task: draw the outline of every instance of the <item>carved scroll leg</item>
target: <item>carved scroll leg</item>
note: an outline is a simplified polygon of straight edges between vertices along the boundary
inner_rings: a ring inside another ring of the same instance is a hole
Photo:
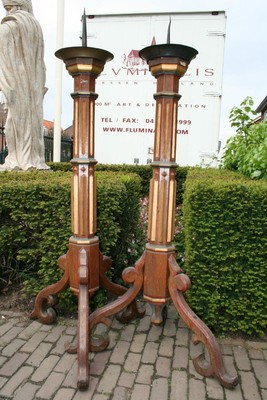
[[[80,282],[79,291],[78,314],[77,344],[78,362],[78,374],[77,385],[79,389],[84,390],[88,388],[89,384],[89,373],[88,344],[89,327],[88,323],[89,311],[89,279],[88,262],[86,250],[81,248],[79,256],[80,261],[79,274]]]
[[[116,319],[120,322],[124,324],[125,324],[137,318],[141,319],[142,318],[143,318],[145,314],[145,310],[144,306],[141,310],[138,308],[136,299],[123,310],[116,315]]]
[[[143,281],[144,275],[143,275],[145,252],[137,262],[136,261],[135,267],[131,267],[127,268],[123,271],[123,278],[126,283],[132,285],[121,297],[101,308],[93,312],[89,317],[89,321],[90,331],[92,331],[97,325],[101,323],[108,325],[107,318],[118,313],[132,303],[140,291],[143,285]],[[102,350],[108,346],[109,341],[104,338],[99,341],[99,345],[92,342],[90,345],[90,349],[93,345],[94,351],[98,351]]]
[[[209,353],[210,358],[210,362],[206,361],[204,353],[193,360],[194,365],[197,372],[204,376],[216,376],[220,383],[227,388],[232,388],[238,384],[238,377],[229,375],[226,371],[218,343],[210,330],[204,323],[191,309],[184,299],[183,294],[190,286],[190,280],[188,276],[184,274],[178,265],[173,255],[171,255],[169,259],[170,276],[169,281],[169,291],[174,304],[181,317],[186,324],[195,334],[193,338],[193,343],[197,345],[200,341],[205,345]]]
[[[35,303],[34,309],[29,317],[33,319],[37,318],[41,323],[46,324],[52,324],[56,319],[56,312],[54,307],[57,303],[57,295],[68,287],[69,283],[69,272],[66,265],[66,255],[59,258],[59,264],[60,268],[64,270],[64,274],[60,280],[56,283],[47,287],[40,291],[36,298]]]
[[[113,283],[107,278],[106,273],[110,268],[112,263],[111,258],[104,256],[100,253],[99,273],[100,279],[100,285],[108,291],[108,292],[117,296],[121,296],[127,292],[127,288],[118,284]],[[136,299],[134,299],[133,302],[122,311],[115,316],[122,323],[127,323],[132,320],[138,318],[142,318],[145,314],[145,309],[141,310],[138,309]]]
[[[64,344],[65,350],[70,354],[76,354],[78,349],[77,341],[73,342],[74,343],[67,341]]]

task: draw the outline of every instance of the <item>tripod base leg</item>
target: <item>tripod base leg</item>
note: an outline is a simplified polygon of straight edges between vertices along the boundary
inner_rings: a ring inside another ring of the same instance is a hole
[[[77,385],[79,389],[84,390],[88,388],[89,384],[89,347],[88,343],[89,339],[89,328],[88,324],[89,312],[89,276],[87,254],[85,250],[81,248],[80,253],[80,261],[79,274],[80,282],[78,300],[78,315],[77,346],[78,370]]]
[[[57,303],[57,295],[64,290],[69,286],[69,272],[66,263],[66,255],[59,258],[59,264],[60,268],[64,270],[64,274],[60,280],[56,283],[47,287],[40,291],[36,298],[35,303],[34,309],[29,317],[33,319],[38,319],[41,323],[46,324],[51,324],[55,322],[57,316],[54,307]]]
[[[99,273],[100,281],[100,285],[110,293],[120,297],[126,293],[128,289],[122,285],[116,284],[109,280],[106,275],[106,272],[110,269],[112,261],[109,257],[104,256],[100,253]],[[138,310],[136,299],[134,299],[132,303],[119,313],[116,315],[116,319],[122,323],[127,323],[134,319],[138,318],[142,318],[145,314],[145,310]]]
[[[115,315],[127,307],[132,304],[135,299],[140,291],[143,285],[144,273],[144,266],[145,252],[141,257],[136,263],[134,267],[130,267],[125,269],[123,273],[123,280],[128,284],[132,284],[132,286],[120,297],[113,302],[95,311],[89,316],[90,333],[98,324],[102,323],[108,326],[108,317]],[[104,336],[102,339],[98,339],[98,342],[94,342],[91,338],[90,348],[94,351],[100,351],[108,346],[108,342]]]
[[[229,375],[226,371],[219,346],[213,334],[200,318],[193,312],[185,300],[183,294],[190,286],[190,280],[188,276],[184,274],[180,267],[178,265],[173,255],[169,259],[169,267],[170,271],[169,286],[170,295],[177,310],[182,319],[185,323],[195,334],[193,338],[193,343],[197,344],[201,341],[206,347],[210,357],[210,363],[205,358],[204,353],[194,359],[193,360],[194,366],[197,372],[202,375],[207,377],[214,376],[218,379],[222,386],[230,389],[237,385],[238,381],[238,377]]]

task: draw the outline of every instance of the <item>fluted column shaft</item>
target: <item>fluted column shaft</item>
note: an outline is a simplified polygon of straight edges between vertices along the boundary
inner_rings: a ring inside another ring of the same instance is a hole
[[[73,142],[73,158],[71,161],[73,167],[71,197],[71,225],[72,235],[69,242],[69,248],[66,260],[70,275],[70,289],[78,295],[80,283],[79,269],[80,261],[80,252],[85,250],[88,263],[88,287],[90,293],[94,293],[99,287],[99,240],[96,234],[97,227],[96,212],[97,205],[96,200],[96,189],[95,166],[97,162],[95,158],[95,101],[98,96],[95,92],[96,80],[103,70],[106,61],[112,57],[111,53],[99,49],[89,48],[66,48],[58,51],[56,55],[63,60],[69,73],[74,79],[74,91],[71,95],[74,101]]]
[[[146,257],[144,291],[144,297],[153,304],[157,305],[167,303],[170,298],[168,288],[168,280],[169,276],[168,261],[169,256],[175,252],[175,248],[172,244],[175,226],[176,198],[176,144],[177,132],[178,100],[182,97],[178,94],[179,86],[179,79],[183,76],[187,69],[188,63],[177,57],[159,57],[148,61],[150,72],[157,80],[157,91],[154,97],[156,101],[155,133],[154,144],[153,176],[150,183],[148,230],[148,238],[149,242],[146,246]]]

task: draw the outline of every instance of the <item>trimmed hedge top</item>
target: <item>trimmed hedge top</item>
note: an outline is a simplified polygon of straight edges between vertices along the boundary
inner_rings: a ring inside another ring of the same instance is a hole
[[[116,172],[127,174],[132,173],[137,174],[140,178],[141,186],[141,190],[140,197],[143,198],[148,197],[149,194],[150,180],[152,177],[152,169],[151,165],[131,165],[123,164],[125,165],[105,164],[96,164],[96,171]],[[176,167],[176,179],[177,183],[176,204],[178,205],[183,203],[184,184],[189,167]],[[71,163],[48,163],[52,170],[57,171],[71,171]]]

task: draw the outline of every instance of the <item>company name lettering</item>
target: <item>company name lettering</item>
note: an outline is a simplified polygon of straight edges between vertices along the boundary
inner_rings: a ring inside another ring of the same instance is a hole
[[[122,75],[131,76],[144,76],[149,75],[150,77],[150,73],[148,68],[130,68],[122,67],[117,69],[113,68],[111,70],[113,75],[118,76],[124,74]],[[196,68],[194,69],[190,69],[190,71],[189,72],[185,74],[185,76],[196,77],[210,77],[215,75],[215,72],[213,68]]]

